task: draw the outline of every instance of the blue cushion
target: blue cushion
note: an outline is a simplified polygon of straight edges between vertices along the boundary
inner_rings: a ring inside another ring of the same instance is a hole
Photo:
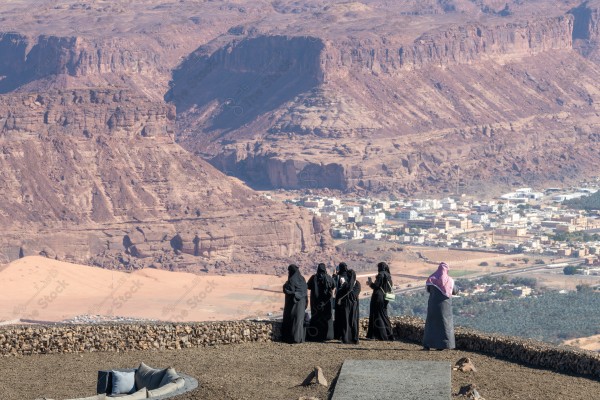
[[[127,372],[123,372],[112,370],[112,394],[130,394],[135,392],[135,371]]]

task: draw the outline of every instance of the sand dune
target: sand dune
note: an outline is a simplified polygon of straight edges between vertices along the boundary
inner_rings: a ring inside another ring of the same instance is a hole
[[[265,316],[267,312],[278,312],[283,305],[283,296],[279,290],[286,279],[267,275],[203,275],[147,269],[129,273],[108,270],[56,261],[41,257],[26,257],[0,268],[0,321],[23,319],[58,321],[85,314],[116,316],[174,321],[192,321],[238,319],[253,316]]]
[[[593,336],[574,339],[564,341],[563,344],[571,346],[578,347],[585,350],[600,352],[600,335],[593,335]]]

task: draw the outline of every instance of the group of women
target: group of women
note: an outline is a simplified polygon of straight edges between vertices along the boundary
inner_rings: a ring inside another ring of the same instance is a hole
[[[283,288],[285,300],[282,329],[283,340],[289,343],[300,343],[306,341],[317,341],[340,340],[344,343],[356,344],[359,340],[359,296],[362,286],[356,279],[356,272],[342,262],[333,276],[328,274],[325,264],[319,264],[316,273],[306,281],[295,264],[288,266],[288,279]],[[426,280],[426,287],[430,295],[423,343],[424,349],[451,349],[455,347],[452,308],[452,295],[456,293],[453,280],[448,273],[448,264],[440,263],[437,270]],[[367,338],[386,341],[393,340],[393,333],[387,309],[389,302],[386,298],[386,293],[392,293],[393,283],[388,265],[382,261],[378,265],[378,273],[374,282],[370,277],[366,283],[372,290]],[[306,311],[308,304],[308,293],[310,289],[310,319]]]

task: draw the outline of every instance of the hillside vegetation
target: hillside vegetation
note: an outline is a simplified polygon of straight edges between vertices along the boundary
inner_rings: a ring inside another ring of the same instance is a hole
[[[537,295],[524,298],[515,297],[506,292],[500,291],[493,295],[485,294],[474,296],[453,298],[453,305],[455,325],[473,328],[484,332],[497,333],[534,339],[552,343],[560,343],[567,339],[591,336],[600,333],[600,306],[600,294],[582,287],[579,291],[566,294],[550,291]],[[424,291],[413,295],[397,296],[396,301],[390,304],[389,311],[391,316],[402,315],[413,315],[426,319],[428,294]],[[368,316],[369,300],[365,299],[361,305],[361,314]]]
[[[571,200],[565,202],[566,205],[572,208],[586,210],[590,211],[593,210],[600,210],[600,190],[592,195]]]

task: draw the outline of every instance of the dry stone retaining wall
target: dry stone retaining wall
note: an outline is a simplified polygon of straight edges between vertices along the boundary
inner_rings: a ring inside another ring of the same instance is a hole
[[[106,351],[110,352],[155,349],[176,349],[237,343],[278,341],[280,337],[281,323],[272,321],[226,321],[228,322],[133,324],[56,325],[50,326],[16,326],[0,328],[0,354],[4,356],[22,356],[34,354],[46,354]],[[492,334],[487,334],[463,328],[456,328],[456,347],[461,350],[478,352],[541,368],[546,368],[567,373],[587,375],[600,379],[600,354],[556,346],[536,341]],[[420,343],[423,337],[424,321],[418,318],[402,316],[392,319],[395,335],[397,339]],[[360,323],[362,336],[366,333],[368,321],[364,318]]]
[[[545,368],[566,373],[582,374],[600,378],[600,354],[571,348],[557,346],[537,341],[495,334],[490,334],[459,327],[455,329],[456,346],[458,350],[478,352],[507,359],[511,361],[541,368]],[[421,318],[409,317],[392,318],[394,329],[394,333],[397,339],[421,343],[424,331],[424,322]],[[366,328],[365,321],[361,321],[364,329]]]
[[[68,353],[85,352],[146,350],[151,349],[176,349],[235,343],[273,341],[273,337],[279,337],[280,324],[275,322],[230,321],[226,322],[215,322],[180,324],[159,323],[155,324],[101,324],[79,325],[27,326],[6,327],[0,330],[0,354],[5,356],[16,355]]]

